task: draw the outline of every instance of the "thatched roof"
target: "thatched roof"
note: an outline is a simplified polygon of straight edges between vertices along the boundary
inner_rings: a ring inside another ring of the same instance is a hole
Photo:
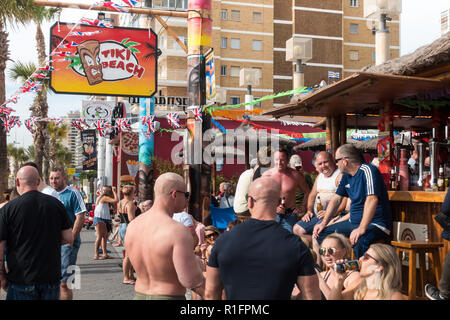
[[[365,67],[360,71],[367,72],[389,74],[408,76],[412,76],[417,75],[424,71],[450,63],[450,32],[449,32],[430,44],[422,46],[412,53],[402,56],[398,58],[389,60],[382,64],[375,66],[369,66]]]
[[[323,138],[313,138],[310,140],[294,147],[294,151],[303,150],[313,150],[311,151],[325,150],[326,138],[322,137]],[[361,142],[354,139],[348,139],[347,142],[355,145],[355,147],[359,148],[358,145]]]

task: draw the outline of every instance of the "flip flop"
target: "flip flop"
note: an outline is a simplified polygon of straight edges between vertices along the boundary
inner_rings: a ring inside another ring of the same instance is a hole
[[[120,244],[116,243],[112,244],[113,247],[117,247],[122,246]]]
[[[114,257],[107,255],[108,256],[103,256],[104,259],[114,259]]]
[[[123,284],[130,285],[134,285],[135,283],[135,281],[129,280],[131,281],[123,282],[121,283]]]
[[[99,256],[94,256],[93,260],[94,259],[95,260],[99,260]]]
[[[105,257],[104,256],[100,256],[97,260],[105,260]]]

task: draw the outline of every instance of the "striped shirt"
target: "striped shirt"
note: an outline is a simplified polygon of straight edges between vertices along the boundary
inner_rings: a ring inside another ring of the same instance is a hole
[[[360,224],[363,216],[364,207],[367,196],[372,195],[376,195],[378,198],[378,203],[371,224],[379,228],[388,234],[390,234],[392,227],[392,219],[388,196],[387,190],[380,172],[374,165],[365,163],[360,166],[360,167],[354,176],[347,174],[343,174],[341,181],[335,193],[341,196],[351,198],[350,221],[351,223]]]

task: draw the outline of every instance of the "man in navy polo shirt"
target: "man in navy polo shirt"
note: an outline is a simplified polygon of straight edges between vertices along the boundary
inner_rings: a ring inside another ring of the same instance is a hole
[[[362,256],[371,244],[379,240],[387,239],[392,231],[392,219],[387,190],[380,172],[376,167],[370,164],[363,163],[360,154],[356,148],[348,143],[338,148],[336,152],[336,163],[343,175],[335,195],[334,195],[329,204],[322,222],[314,227],[313,236],[318,239],[319,245],[327,235],[335,232],[343,234],[349,238],[357,259]],[[351,200],[350,219],[327,227],[326,226],[338,207],[344,197],[349,197]]]

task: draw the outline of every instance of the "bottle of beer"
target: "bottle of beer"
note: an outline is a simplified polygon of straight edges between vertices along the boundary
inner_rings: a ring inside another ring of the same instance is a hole
[[[317,196],[317,213],[323,210],[323,206],[321,202],[320,196]]]
[[[395,191],[397,190],[397,181],[394,168],[391,169],[390,184],[390,190]]]
[[[442,165],[439,168],[439,173],[437,183],[438,191],[445,191],[445,184],[444,169]]]

